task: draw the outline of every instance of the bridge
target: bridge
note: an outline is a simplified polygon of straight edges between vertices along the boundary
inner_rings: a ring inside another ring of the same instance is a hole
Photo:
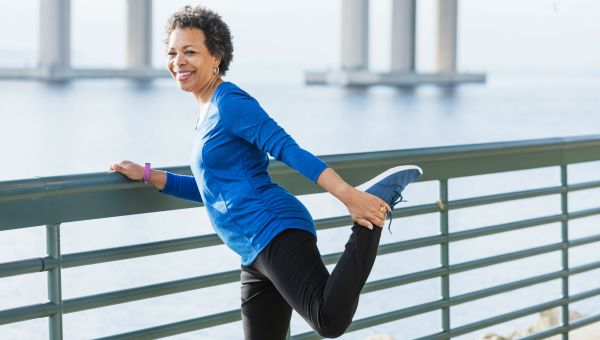
[[[306,71],[305,80],[307,84],[325,84],[345,86],[367,86],[376,85],[413,86],[423,84],[454,85],[462,83],[482,83],[487,79],[484,73],[462,73],[457,71],[458,21],[458,0],[437,0],[437,71],[430,73],[417,72],[416,49],[417,35],[416,28],[417,0],[393,0],[391,14],[392,18],[391,63],[389,72],[380,73],[369,71],[369,0],[342,0],[341,16],[342,20],[341,31],[341,64],[339,69],[327,71]],[[127,0],[126,41],[126,68],[73,68],[71,64],[71,0],[40,0],[39,43],[39,65],[35,68],[0,68],[0,79],[33,79],[54,82],[84,78],[119,78],[145,80],[169,76],[165,70],[153,68],[151,56],[152,42],[152,0]]]

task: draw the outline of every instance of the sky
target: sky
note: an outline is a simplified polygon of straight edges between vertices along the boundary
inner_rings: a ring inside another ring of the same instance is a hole
[[[600,72],[600,22],[597,18],[600,11],[600,1],[588,0],[485,0],[460,0],[459,5],[459,70],[476,72],[499,71],[520,72],[525,70],[536,71],[569,71]],[[164,60],[163,39],[163,27],[169,14],[187,4],[202,4],[218,12],[230,26],[234,37],[234,59],[231,72],[249,72],[258,77],[273,77],[267,73],[293,69],[297,71],[340,68],[340,52],[341,0],[253,0],[207,0],[203,1],[153,0],[153,65],[161,68]],[[75,67],[122,67],[125,63],[125,40],[126,0],[72,0],[72,62]],[[33,67],[37,62],[39,0],[21,0],[0,2],[0,67]],[[391,0],[372,0],[370,4],[370,69],[377,71],[388,70],[390,62],[390,48]],[[436,36],[435,0],[417,0],[417,69],[423,73],[434,70]]]

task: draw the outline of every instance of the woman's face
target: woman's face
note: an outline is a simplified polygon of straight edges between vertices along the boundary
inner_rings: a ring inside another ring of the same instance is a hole
[[[217,76],[213,70],[219,63],[219,59],[215,58],[208,50],[205,44],[205,36],[202,30],[195,28],[183,28],[176,29],[170,34],[167,49],[167,68],[171,75],[177,82],[180,89],[188,92],[197,93],[203,91]]]

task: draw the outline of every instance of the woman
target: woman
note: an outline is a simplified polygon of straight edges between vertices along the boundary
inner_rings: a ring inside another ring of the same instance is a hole
[[[241,278],[242,316],[245,338],[250,339],[285,339],[293,307],[319,335],[326,337],[336,337],[342,334],[350,324],[358,303],[359,295],[374,263],[382,228],[388,214],[401,197],[402,189],[422,173],[416,165],[392,168],[366,184],[367,191],[361,191],[349,185],[322,161],[302,148],[263,110],[255,99],[232,83],[221,80],[231,63],[233,50],[229,28],[216,13],[204,8],[188,6],[171,16],[166,27],[167,68],[181,90],[191,92],[198,104],[200,113],[195,131],[191,165],[193,176],[185,176],[151,169],[147,162],[145,167],[128,161],[112,164],[111,169],[132,179],[150,182],[162,192],[184,199],[204,203],[214,228],[225,244],[241,256],[242,268]],[[330,276],[316,246],[316,232],[314,222],[309,213],[296,197],[272,181],[267,172],[268,154],[284,162],[339,199],[346,205],[354,222],[349,240],[343,254]]]

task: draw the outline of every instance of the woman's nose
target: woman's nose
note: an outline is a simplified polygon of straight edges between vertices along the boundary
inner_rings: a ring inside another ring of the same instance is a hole
[[[184,55],[180,53],[177,53],[174,58],[174,64],[177,66],[182,65],[186,63],[186,60]]]

